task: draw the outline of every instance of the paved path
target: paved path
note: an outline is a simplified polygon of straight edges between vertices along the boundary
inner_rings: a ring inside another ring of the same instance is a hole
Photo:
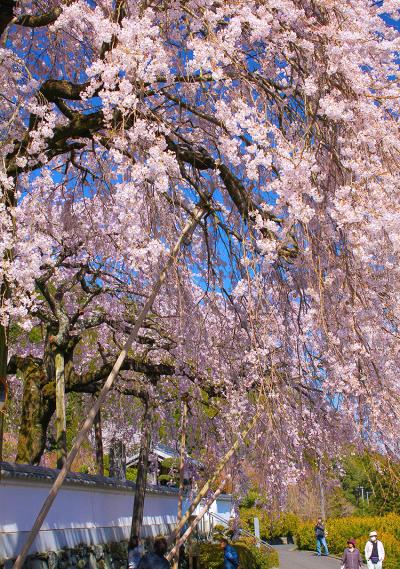
[[[279,552],[280,562],[280,569],[340,569],[341,564],[339,560],[331,557],[318,557],[314,552],[300,551],[295,550],[293,545],[280,545],[273,547]]]

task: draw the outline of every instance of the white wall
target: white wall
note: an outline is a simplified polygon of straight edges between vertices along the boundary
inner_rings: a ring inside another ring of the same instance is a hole
[[[94,544],[128,539],[133,503],[133,488],[107,488],[96,485],[65,483],[58,495],[31,549],[31,553],[43,551],[56,550],[66,547],[73,547],[81,543]],[[51,481],[11,478],[3,477],[0,483],[0,559],[16,557],[51,486]],[[147,492],[145,504],[143,533],[145,536],[169,533],[176,521],[177,515],[177,493],[152,489]],[[222,496],[212,505],[212,510],[229,519],[232,506],[230,496]],[[210,527],[207,518],[202,525],[204,532]]]

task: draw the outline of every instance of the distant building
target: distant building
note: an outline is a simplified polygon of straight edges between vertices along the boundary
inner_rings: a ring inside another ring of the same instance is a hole
[[[172,447],[158,443],[152,447],[149,459],[148,483],[156,485],[171,486],[173,487],[178,485],[179,475],[179,464],[180,452]],[[204,467],[202,463],[190,457],[186,456],[185,461],[185,485],[189,486],[191,483],[193,471],[203,470]],[[137,467],[139,456],[139,451],[126,459],[126,468]]]

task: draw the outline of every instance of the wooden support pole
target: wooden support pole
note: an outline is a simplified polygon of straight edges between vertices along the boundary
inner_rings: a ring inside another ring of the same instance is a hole
[[[175,545],[171,551],[167,554],[166,558],[169,562],[179,551],[179,549],[187,540],[199,522],[204,516],[208,511],[213,502],[214,502],[221,493],[226,484],[227,480],[225,478],[220,484],[218,488],[214,494],[209,498],[204,506],[185,532],[181,538],[177,540]]]
[[[154,285],[151,293],[136,320],[135,324],[99,394],[97,399],[89,411],[88,415],[64,464],[46,498],[38,515],[14,564],[13,569],[21,569],[27,555],[66,477],[81,446],[92,427],[95,417],[104,401],[114,382],[133,342],[137,339],[139,331],[143,324],[163,284],[170,269],[174,263],[185,239],[194,229],[208,210],[208,204],[202,200],[199,205],[194,208],[191,218],[186,224],[181,234],[171,252],[166,263]]]

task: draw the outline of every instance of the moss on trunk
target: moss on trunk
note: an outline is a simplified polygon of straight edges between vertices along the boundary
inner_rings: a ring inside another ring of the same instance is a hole
[[[19,368],[24,384],[22,407],[21,422],[18,441],[16,462],[30,464],[39,464],[40,460],[45,448],[47,428],[55,409],[55,398],[44,397],[43,386],[46,380],[45,372],[42,367],[36,362],[28,358]]]

